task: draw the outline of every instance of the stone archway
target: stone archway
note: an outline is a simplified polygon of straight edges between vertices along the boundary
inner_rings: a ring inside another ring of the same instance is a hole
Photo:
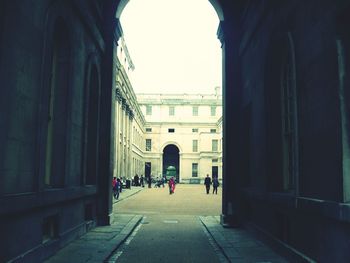
[[[165,175],[168,167],[171,166],[175,167],[176,171],[176,182],[179,182],[180,176],[180,166],[179,149],[176,145],[172,144],[168,144],[163,150],[163,175]]]

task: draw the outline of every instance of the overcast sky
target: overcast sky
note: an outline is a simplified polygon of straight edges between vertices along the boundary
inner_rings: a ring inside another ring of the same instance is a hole
[[[216,35],[219,22],[218,16],[208,0],[130,0],[123,11],[120,19],[128,49],[135,66],[135,70],[132,74],[131,79],[135,93],[214,93],[214,86],[222,86],[221,55],[221,45]]]

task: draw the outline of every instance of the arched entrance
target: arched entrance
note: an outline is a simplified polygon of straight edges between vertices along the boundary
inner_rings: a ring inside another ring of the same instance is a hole
[[[176,171],[176,182],[179,182],[180,169],[179,162],[179,148],[176,146],[172,144],[168,144],[163,150],[163,175],[165,175],[168,167],[171,166],[175,167]]]

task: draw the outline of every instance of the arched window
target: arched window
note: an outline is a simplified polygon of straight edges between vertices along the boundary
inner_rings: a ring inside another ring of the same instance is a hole
[[[338,31],[336,43],[337,47],[338,62],[339,88],[339,100],[341,120],[342,146],[342,155],[343,177],[343,202],[350,202],[350,87],[350,39],[350,34],[349,30],[350,22],[349,14],[350,8],[347,8],[339,17],[337,28]]]
[[[267,69],[268,73],[266,76],[266,106],[267,112],[268,158],[268,166],[269,186],[271,191],[294,191],[297,184],[298,174],[298,135],[297,102],[294,49],[292,38],[290,33],[286,33],[273,42],[269,55]]]
[[[51,67],[48,97],[47,124],[46,149],[45,164],[45,185],[48,187],[63,187],[65,182],[66,168],[67,129],[69,80],[70,64],[70,50],[69,31],[66,24],[62,18],[59,18],[55,21],[52,42]]]
[[[91,70],[90,70],[88,90],[87,116],[86,135],[87,133],[86,150],[86,173],[85,184],[90,185],[96,185],[98,162],[98,154],[97,156],[98,148],[98,139],[99,117],[99,104],[100,92],[99,75],[96,66],[92,66]]]

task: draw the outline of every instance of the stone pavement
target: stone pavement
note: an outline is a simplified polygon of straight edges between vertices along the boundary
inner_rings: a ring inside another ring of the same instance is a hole
[[[228,262],[241,263],[269,263],[267,262],[276,263],[284,263],[289,261],[279,255],[248,231],[244,229],[236,228],[225,228],[221,226],[219,216],[200,216],[200,220],[226,258]]]
[[[113,204],[121,201],[128,198],[129,197],[136,194],[141,191],[147,188],[145,187],[138,187],[132,186],[131,189],[123,189],[121,193],[120,194],[118,199],[113,198]]]
[[[70,243],[45,262],[48,263],[65,263],[69,262],[80,263],[115,262],[109,260],[123,245],[134,233],[136,236],[136,228],[142,221],[143,215],[134,215],[126,213],[114,213],[112,217],[110,226],[96,227],[78,239]],[[261,241],[248,231],[244,229],[230,228],[225,228],[221,226],[219,216],[198,216],[209,239],[221,262],[250,263],[274,263],[297,262],[293,260],[288,260],[279,255],[267,245]],[[112,201],[116,203],[126,199],[131,196],[136,194],[147,188],[133,187],[130,189],[124,189],[119,200]]]
[[[115,223],[109,226],[103,226],[94,228],[84,235],[70,243],[59,251],[53,256],[46,260],[45,263],[66,263],[70,262],[79,263],[101,263],[111,255],[128,237],[143,217],[139,215],[123,215],[114,215],[114,221]]]
[[[80,263],[100,263],[107,259],[111,254],[116,249],[125,241],[142,219],[142,216],[138,215],[118,214],[113,214],[111,218],[111,226],[102,226],[94,228],[79,238],[70,243],[57,252],[56,254],[45,261],[47,263],[65,263],[69,262]],[[124,189],[117,200],[113,198],[113,203],[116,203],[126,199],[131,196],[136,194],[145,188],[139,187],[131,187],[131,189]]]

